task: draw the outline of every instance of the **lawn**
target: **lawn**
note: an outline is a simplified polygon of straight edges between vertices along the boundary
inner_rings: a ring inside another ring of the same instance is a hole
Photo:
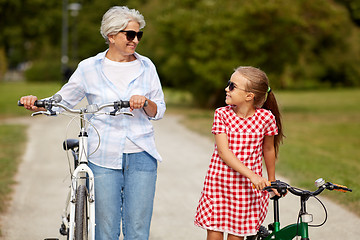
[[[24,146],[26,141],[26,127],[22,125],[0,125],[0,143],[1,147],[0,156],[0,202],[3,204],[0,204],[0,213],[6,210],[11,190],[11,188],[14,183],[14,176],[17,171],[17,168],[20,161],[21,156],[23,153]]]
[[[21,96],[28,95],[33,95],[37,96],[41,98],[49,97],[60,89],[61,85],[60,83],[35,83],[13,82],[0,82],[0,118],[10,117],[21,116],[29,115],[29,113],[22,108],[16,107],[17,102]]]
[[[355,191],[349,194],[344,194],[327,192],[326,194],[335,201],[339,202],[348,207],[352,211],[360,216],[360,184],[358,180],[358,174],[360,170],[360,150],[359,152],[360,140],[359,136],[360,130],[360,90],[339,90],[316,92],[287,92],[279,94],[279,101],[282,107],[286,138],[282,147],[278,164],[278,169],[281,174],[291,179],[294,184],[314,189],[312,180],[322,177],[326,180],[343,185],[346,185]]]

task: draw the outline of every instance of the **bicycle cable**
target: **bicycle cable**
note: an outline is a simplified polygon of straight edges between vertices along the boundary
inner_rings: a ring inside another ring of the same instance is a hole
[[[315,196],[310,196],[313,197],[321,204],[323,208],[325,213],[325,217],[324,221],[320,224],[314,224],[316,225],[308,224],[309,227],[320,227],[322,226],[326,223],[328,216],[327,210],[325,206],[319,198]],[[301,216],[301,210],[300,208],[299,213],[297,219],[297,228],[296,232],[298,235],[298,229]],[[294,188],[297,189],[299,188]]]
[[[315,196],[313,196],[322,206],[324,210],[325,214],[325,218],[324,220],[321,224],[311,225],[309,223],[309,227],[320,227],[324,225],[326,223],[328,216],[327,210],[325,206],[319,198]]]
[[[65,112],[61,113],[61,114],[71,118],[71,119],[67,125],[65,133],[65,142],[68,138],[68,134],[70,126],[75,119],[80,119],[84,120],[87,124],[91,125],[95,131],[97,136],[98,136],[98,142],[97,146],[93,152],[87,156],[86,157],[88,158],[98,150],[100,146],[100,143],[101,139],[100,134],[96,128],[89,120],[84,117],[82,117],[77,115],[69,114]],[[67,149],[67,144],[65,144],[66,155],[67,157],[70,174],[72,176],[73,174],[71,166],[71,160],[69,154],[68,147]],[[78,124],[77,123],[78,127],[82,127]],[[86,152],[85,155],[87,154]],[[88,128],[87,126],[86,128]],[[79,152],[78,154],[80,154]]]

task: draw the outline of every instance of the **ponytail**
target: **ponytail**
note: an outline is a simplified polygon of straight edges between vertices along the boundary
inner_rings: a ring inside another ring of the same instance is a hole
[[[262,108],[269,110],[270,110],[275,117],[276,123],[278,130],[278,134],[274,136],[274,140],[275,154],[276,158],[277,158],[279,150],[279,146],[283,141],[283,137],[284,137],[281,120],[281,116],[277,102],[275,96],[269,87],[270,91],[267,92],[267,96]]]

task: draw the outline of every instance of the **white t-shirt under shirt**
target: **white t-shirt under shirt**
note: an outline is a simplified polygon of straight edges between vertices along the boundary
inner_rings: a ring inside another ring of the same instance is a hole
[[[119,62],[113,61],[105,57],[105,59],[103,67],[103,71],[105,75],[117,88],[121,93],[125,92],[128,86],[131,81],[138,77],[140,71],[141,63],[138,59],[130,62]],[[133,153],[145,151],[139,147],[127,138],[126,139],[124,153]]]

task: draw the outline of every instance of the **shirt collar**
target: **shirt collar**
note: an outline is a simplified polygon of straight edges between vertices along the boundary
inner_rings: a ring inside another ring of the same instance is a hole
[[[100,53],[95,56],[96,61],[103,61],[105,59],[106,53],[107,53],[109,49],[106,50]],[[141,55],[136,52],[135,51],[134,55],[136,58],[142,62],[142,64],[145,64],[145,58]]]

